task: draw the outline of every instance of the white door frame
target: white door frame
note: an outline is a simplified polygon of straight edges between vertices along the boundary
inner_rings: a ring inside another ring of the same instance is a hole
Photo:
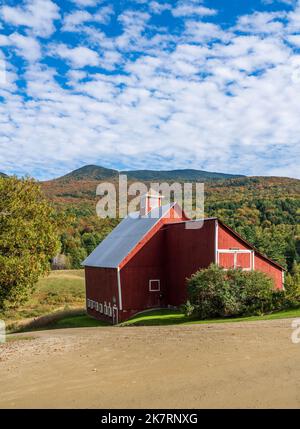
[[[254,269],[254,250],[236,249],[218,249],[217,252],[217,264],[219,265],[219,259],[220,254],[234,254],[234,267],[236,270],[237,266],[237,255],[240,254],[249,254],[250,256],[250,267],[248,268],[243,268],[244,271],[250,271]]]

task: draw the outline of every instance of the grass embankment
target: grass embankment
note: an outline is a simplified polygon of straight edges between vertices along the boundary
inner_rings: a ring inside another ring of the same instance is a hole
[[[161,325],[184,324],[184,325],[191,324],[198,324],[238,322],[252,321],[269,320],[300,317],[300,308],[287,310],[275,312],[274,313],[260,316],[256,316],[232,318],[224,318],[201,320],[197,319],[194,317],[189,317],[179,311],[161,310],[155,310],[148,312],[142,313],[133,317],[129,320],[121,324],[121,326],[150,326]]]
[[[0,319],[4,320],[8,327],[30,322],[37,318],[40,318],[46,315],[51,318],[53,313],[57,319],[57,312],[65,312],[66,317],[70,317],[69,310],[78,310],[77,314],[71,313],[71,316],[76,317],[84,313],[85,303],[84,270],[62,270],[60,271],[53,271],[46,277],[41,279],[38,283],[35,291],[27,302],[18,308],[10,308],[0,314]],[[59,319],[65,315],[62,313]]]
[[[87,315],[84,309],[75,310],[68,310],[60,311],[52,313],[27,321],[26,320],[21,323],[17,323],[9,325],[7,329],[9,333],[26,332],[32,332],[36,331],[52,329],[74,328],[93,327],[106,326],[109,324],[92,318]]]
[[[32,331],[44,329],[73,328],[104,326],[108,324],[96,320],[86,315],[85,308],[85,298],[84,275],[83,270],[64,270],[51,272],[49,276],[39,280],[36,290],[27,303],[17,309],[10,309],[0,314],[0,319],[5,320],[8,332]],[[237,318],[229,318],[205,320],[198,320],[192,317],[188,317],[183,313],[179,311],[169,310],[155,310],[139,314],[118,326],[147,326],[162,325],[185,324],[199,324],[265,320],[300,317],[300,308],[271,313],[267,315]]]

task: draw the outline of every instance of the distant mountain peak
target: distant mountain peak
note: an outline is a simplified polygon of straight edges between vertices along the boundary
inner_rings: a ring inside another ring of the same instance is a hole
[[[86,165],[84,166],[79,168],[67,174],[56,179],[57,180],[79,180],[86,179],[101,180],[114,177],[118,175],[119,174],[117,170],[109,169],[101,166],[93,165]]]
[[[245,177],[246,176],[240,175],[203,171],[205,170],[187,169],[161,170],[128,170],[119,172],[118,170],[106,168],[101,166],[93,165],[86,165],[75,170],[54,180],[64,181],[75,180],[102,180],[115,178],[120,174],[126,174],[129,180],[160,181],[162,180],[167,181],[198,181],[207,180],[230,179]]]

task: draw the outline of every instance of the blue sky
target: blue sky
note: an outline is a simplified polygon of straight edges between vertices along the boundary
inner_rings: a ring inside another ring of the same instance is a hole
[[[251,175],[281,175],[299,178],[300,138],[300,1],[296,0],[193,0],[163,1],[155,0],[116,1],[94,0],[5,0],[0,3],[0,170],[9,174],[31,175],[40,179],[53,178],[86,164],[96,164],[119,169],[160,169],[193,168]]]

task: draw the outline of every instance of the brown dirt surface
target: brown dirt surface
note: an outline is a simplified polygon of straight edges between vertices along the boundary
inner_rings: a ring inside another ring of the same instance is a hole
[[[0,345],[0,408],[237,408],[300,408],[300,344],[293,344],[291,340],[291,319],[283,320],[219,324],[152,327],[107,327],[41,331],[30,334],[33,338],[29,341],[28,334],[19,334],[17,340]]]

